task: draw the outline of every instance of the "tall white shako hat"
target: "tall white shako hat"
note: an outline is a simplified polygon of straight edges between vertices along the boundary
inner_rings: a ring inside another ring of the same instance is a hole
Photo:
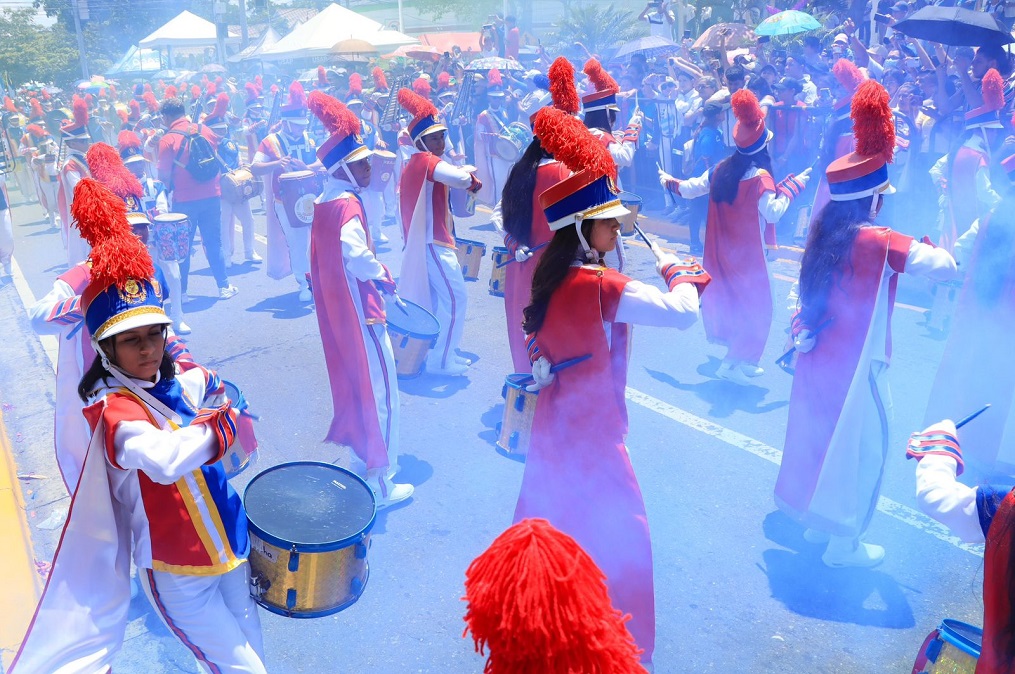
[[[834,161],[825,170],[831,201],[849,201],[879,194],[890,194],[896,191],[890,183],[887,166],[893,158],[895,143],[894,116],[889,105],[889,95],[882,85],[872,80],[865,80],[858,88],[852,100],[851,113],[856,150]]]
[[[321,121],[325,129],[331,135],[317,148],[317,156],[328,172],[332,173],[340,166],[369,157],[374,153],[365,146],[361,133],[361,120],[347,106],[320,90],[311,92],[309,99],[309,106],[314,115]]]

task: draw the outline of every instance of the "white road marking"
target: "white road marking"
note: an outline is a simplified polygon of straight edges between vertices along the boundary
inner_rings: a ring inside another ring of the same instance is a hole
[[[37,300],[20,268],[16,259],[12,259],[12,276],[15,287],[26,310],[35,304]],[[53,335],[39,335],[40,342],[55,372],[57,357],[59,345],[58,338]]]
[[[692,429],[711,436],[731,446],[748,452],[777,465],[781,463],[782,451],[759,441],[678,408],[652,396],[629,387],[626,390],[626,397],[629,401]],[[927,534],[978,557],[983,557],[983,546],[966,544],[951,534],[947,528],[930,518],[914,509],[882,496],[878,499],[877,510],[884,514]]]

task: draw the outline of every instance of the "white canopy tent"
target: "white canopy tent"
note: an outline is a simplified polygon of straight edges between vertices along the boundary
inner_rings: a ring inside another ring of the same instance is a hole
[[[159,51],[152,49],[142,49],[137,46],[132,46],[120,60],[105,73],[108,76],[114,76],[130,74],[155,73],[162,69]]]
[[[185,10],[140,41],[139,48],[165,48],[214,46],[217,41],[216,27],[214,23]],[[235,43],[239,41],[235,38],[229,38],[226,43]]]
[[[302,58],[322,58],[328,55],[335,44],[343,40],[352,38],[364,40],[380,50],[416,43],[416,39],[394,30],[387,30],[378,22],[339,5],[332,4],[304,23],[298,26],[274,45],[262,51],[259,57],[266,61]]]
[[[279,35],[270,25],[257,41],[250,43],[246,48],[234,55],[227,58],[227,62],[232,63],[239,63],[246,60],[257,58],[264,50],[273,46],[281,39]]]

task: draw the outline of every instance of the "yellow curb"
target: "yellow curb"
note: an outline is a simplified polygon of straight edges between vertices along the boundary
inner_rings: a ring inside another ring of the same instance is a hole
[[[3,650],[4,666],[9,666],[24,636],[42,592],[42,580],[35,567],[34,551],[26,515],[26,508],[17,474],[11,442],[0,411],[0,472],[0,541],[4,541],[5,549],[0,558],[0,578],[4,579],[0,592],[0,604],[6,608],[0,612],[0,646]]]

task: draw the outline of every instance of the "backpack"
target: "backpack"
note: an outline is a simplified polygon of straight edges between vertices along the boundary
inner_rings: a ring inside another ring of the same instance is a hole
[[[218,155],[226,169],[231,170],[235,169],[239,167],[239,148],[233,140],[227,137],[222,139],[218,146]]]
[[[201,183],[210,181],[219,175],[221,163],[211,143],[200,133],[202,125],[198,124],[195,132],[186,132],[175,130],[167,132],[185,136],[174,162],[175,166],[182,166],[191,176],[197,182]],[[189,151],[187,164],[181,164],[180,159],[185,150]],[[170,189],[172,190],[172,179]]]

